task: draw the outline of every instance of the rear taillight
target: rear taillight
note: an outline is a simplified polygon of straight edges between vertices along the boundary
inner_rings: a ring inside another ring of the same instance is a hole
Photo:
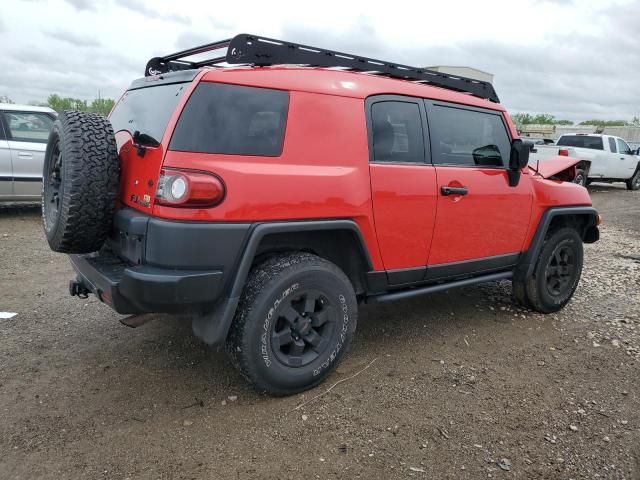
[[[569,156],[569,150],[567,149],[559,149],[558,155],[561,156]]]
[[[226,191],[223,181],[216,176],[208,173],[182,170],[162,169],[156,194],[156,203],[163,205],[177,207],[211,207],[220,204],[225,196]]]

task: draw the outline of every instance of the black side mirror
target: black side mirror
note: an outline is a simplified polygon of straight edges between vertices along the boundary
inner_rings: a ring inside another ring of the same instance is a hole
[[[529,158],[529,154],[531,150],[531,146],[527,143],[520,139],[513,139],[511,147],[509,168],[513,170],[520,170],[528,165]]]
[[[514,139],[511,146],[508,175],[509,177],[509,185],[513,187],[517,186],[519,182],[521,174],[521,169],[528,165],[529,155],[531,148],[530,144],[524,142],[520,139]]]

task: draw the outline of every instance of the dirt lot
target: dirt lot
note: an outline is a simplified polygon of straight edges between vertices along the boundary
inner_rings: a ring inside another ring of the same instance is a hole
[[[586,267],[575,299],[562,313],[546,316],[523,311],[510,301],[510,283],[480,286],[362,310],[354,349],[327,383],[306,394],[282,399],[263,397],[250,390],[222,354],[199,343],[190,333],[190,326],[170,318],[133,330],[120,325],[118,316],[92,298],[83,301],[67,296],[67,283],[72,274],[65,257],[49,251],[42,235],[37,207],[0,207],[0,311],[18,312],[14,318],[0,322],[0,479],[68,478],[205,478],[210,479],[389,478],[640,478],[640,192],[629,192],[617,186],[593,186],[589,190],[607,222],[600,242],[586,247]],[[342,379],[346,379],[327,394],[300,409],[294,409]]]

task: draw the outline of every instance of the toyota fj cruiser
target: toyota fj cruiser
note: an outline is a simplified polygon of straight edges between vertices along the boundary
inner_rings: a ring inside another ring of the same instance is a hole
[[[144,77],[133,82],[107,118],[68,110],[55,122],[47,147],[44,171],[43,223],[51,249],[68,254],[78,276],[69,284],[72,296],[92,293],[119,313],[135,315],[127,324],[142,324],[147,313],[189,313],[195,334],[209,344],[224,344],[241,373],[260,390],[281,396],[313,387],[328,376],[349,347],[355,330],[359,303],[378,303],[490,281],[512,280],[515,299],[538,312],[554,312],[567,305],[578,284],[583,264],[583,243],[597,242],[599,218],[585,189],[570,182],[577,159],[561,157],[535,172],[527,166],[529,148],[522,142],[490,83],[251,35],[238,35],[232,39],[149,60]],[[199,61],[203,53],[226,49],[226,54]]]

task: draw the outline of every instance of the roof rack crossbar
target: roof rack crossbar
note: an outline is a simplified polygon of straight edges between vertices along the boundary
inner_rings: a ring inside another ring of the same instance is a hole
[[[491,83],[436,71],[340,52],[248,34],[241,34],[229,39],[204,45],[165,56],[152,58],[147,64],[145,75],[156,75],[173,71],[217,65],[221,63],[234,64],[248,64],[258,66],[266,66],[286,64],[306,65],[325,67],[337,67],[423,83],[469,94],[498,103],[499,99]],[[188,61],[183,58],[223,48],[227,49],[226,55],[200,61]]]
[[[209,60],[199,61],[192,61],[184,60],[184,58],[212,51],[228,48],[232,39],[227,39],[216,42],[207,44],[178,52],[160,57],[155,57],[149,60],[145,69],[145,76],[157,75],[174,71],[198,68],[224,62],[226,60],[226,56],[217,57]]]

